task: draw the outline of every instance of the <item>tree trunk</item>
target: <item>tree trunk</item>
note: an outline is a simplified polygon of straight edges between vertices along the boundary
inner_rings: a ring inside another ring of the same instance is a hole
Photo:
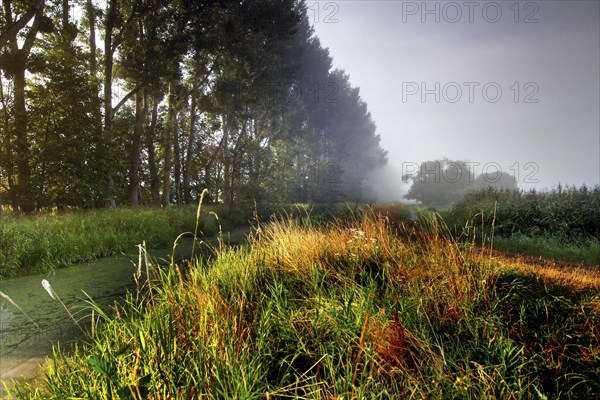
[[[138,91],[136,95],[136,103],[135,124],[133,134],[131,141],[131,148],[129,164],[129,199],[130,205],[136,207],[139,203],[139,196],[140,192],[139,183],[140,182],[139,175],[140,158],[141,148],[141,139],[147,113],[148,107],[142,91]]]
[[[89,24],[90,31],[89,40],[90,54],[89,67],[90,71],[90,75],[92,82],[95,82],[97,77],[96,45],[95,36],[96,35],[95,24],[95,17],[94,8],[92,0],[86,0],[86,12]]]
[[[4,168],[4,174],[7,184],[3,187],[6,191],[5,203],[10,204],[15,210],[18,205],[16,197],[14,182],[14,171],[12,143],[12,129],[10,119],[10,111],[8,108],[3,88],[4,88],[1,73],[0,76],[0,98],[2,105],[3,127],[4,136],[2,140],[2,148],[0,162],[0,168]],[[2,172],[0,169],[0,175]]]
[[[191,94],[190,119],[189,123],[187,143],[187,150],[185,156],[185,164],[183,174],[183,188],[184,200],[186,204],[192,203],[191,188],[190,186],[192,173],[193,146],[195,139],[195,127],[197,119],[196,112],[196,97],[194,89]]]
[[[220,151],[223,147],[227,140],[229,132],[224,125],[223,127],[223,135],[218,145],[213,152],[210,159],[205,166],[205,184],[210,193],[211,187],[212,186],[211,181],[210,175],[213,168],[215,162]],[[219,188],[217,187],[218,175],[214,182],[214,186],[213,198],[214,202],[218,202],[218,196]],[[220,173],[218,171],[217,175]]]
[[[16,155],[17,179],[18,179],[17,196],[20,210],[26,213],[30,213],[34,211],[34,204],[32,196],[30,161],[30,147],[27,136],[28,126],[28,118],[25,101],[25,90],[26,86],[25,75],[25,65],[24,60],[19,63],[18,69],[13,77],[14,91],[14,148]]]
[[[69,24],[69,0],[62,0],[62,28],[65,33],[68,32]]]
[[[104,140],[110,152],[112,145],[112,134],[111,132],[113,115],[112,108],[112,86],[113,64],[114,49],[112,44],[113,36],[113,32],[115,24],[118,0],[110,0],[107,6],[108,8],[105,28],[104,49],[104,127],[103,131],[104,135]],[[114,195],[113,168],[111,164],[111,158],[109,155],[108,160],[109,166],[106,179],[109,198],[107,200],[110,207],[115,209],[116,205]]]
[[[39,0],[34,4],[33,4],[29,10],[18,20],[13,22],[12,17],[7,15],[5,29],[0,36],[0,48],[4,47],[4,44],[10,41],[17,36],[20,30],[24,28],[39,11],[43,8],[45,1],[43,0]],[[10,2],[6,0],[4,2],[5,13],[8,14],[10,13]]]
[[[174,168],[173,172],[174,182],[174,190],[175,188],[174,199],[176,204],[180,205],[182,201],[181,190],[181,156],[179,128],[179,123],[175,123],[176,127],[173,132],[173,154]],[[181,125],[184,126],[184,118],[181,118]]]
[[[222,118],[223,124],[223,129],[228,133],[224,133],[223,149],[222,153],[223,175],[223,179],[222,194],[223,200],[226,204],[229,197],[230,190],[229,186],[230,178],[230,169],[229,134],[231,127],[228,122],[224,117]]]
[[[163,177],[162,206],[165,207],[169,207],[170,203],[171,170],[172,168],[172,154],[174,131],[177,127],[175,121],[176,117],[175,92],[174,94],[175,86],[175,82],[171,81],[169,85],[167,120],[164,135],[164,154]]]
[[[158,109],[159,99],[157,95],[153,100],[153,107],[150,125],[147,127],[145,137],[146,146],[148,154],[148,163],[150,187],[152,203],[157,205],[160,204],[160,182],[156,157],[156,152],[154,143],[158,114]],[[146,93],[146,103],[148,96]]]
[[[36,38],[39,28],[40,20],[43,16],[44,2],[36,9],[34,22],[25,37],[21,49],[19,47],[18,31],[6,40],[10,42],[10,50],[15,60],[12,73],[14,96],[14,123],[12,133],[14,140],[12,148],[16,159],[16,171],[17,183],[15,189],[15,206],[26,214],[35,211],[35,203],[33,197],[30,163],[30,147],[28,139],[28,117],[25,98],[26,82],[25,77],[26,63]],[[12,13],[10,1],[4,1],[5,20],[8,24],[12,24]]]
[[[245,120],[236,139],[232,150],[228,151],[230,168],[229,177],[227,184],[229,191],[228,196],[224,200],[228,206],[228,216],[231,216],[235,199],[236,198],[235,193],[236,177],[239,183],[241,173],[240,156],[243,151],[243,140],[247,131],[247,123]]]

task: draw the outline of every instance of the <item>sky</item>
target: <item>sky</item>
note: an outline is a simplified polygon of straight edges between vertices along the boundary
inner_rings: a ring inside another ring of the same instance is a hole
[[[468,161],[474,174],[486,172],[491,176],[500,171],[514,175],[520,188],[552,189],[558,185],[600,185],[600,1],[383,1],[356,0],[318,1],[307,0],[309,16],[323,47],[328,48],[335,68],[343,69],[349,75],[352,85],[359,88],[377,126],[383,148],[388,151],[388,166],[371,178],[371,184],[385,200],[399,199],[410,187],[400,178],[424,161],[444,158]]]

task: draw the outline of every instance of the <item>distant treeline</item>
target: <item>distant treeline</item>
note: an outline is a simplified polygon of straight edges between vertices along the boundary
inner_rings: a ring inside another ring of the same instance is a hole
[[[237,203],[354,200],[361,198],[363,178],[374,168],[387,162],[367,106],[342,70],[332,70],[332,59],[314,34],[307,15],[307,7],[303,0],[257,1],[214,0],[149,2],[106,0],[104,10],[90,0],[76,4],[79,12],[72,12],[69,2],[4,0],[0,26],[0,203],[25,212],[48,208],[89,208],[120,204],[170,205],[195,203],[204,188],[208,188],[207,202]]]
[[[493,172],[486,169],[476,177],[470,162],[461,160],[451,160],[444,158],[422,162],[418,167],[414,166],[414,171],[404,174],[403,181],[411,181],[411,186],[405,197],[410,200],[416,200],[425,206],[438,207],[448,206],[460,201],[470,193],[488,188],[513,190],[517,189],[517,181],[515,177],[499,169],[494,169]]]

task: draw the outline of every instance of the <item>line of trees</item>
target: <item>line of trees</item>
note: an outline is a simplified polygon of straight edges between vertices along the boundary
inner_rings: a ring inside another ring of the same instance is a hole
[[[423,162],[415,172],[403,176],[404,182],[410,182],[411,186],[405,198],[411,200],[416,200],[426,206],[447,206],[461,201],[467,194],[489,188],[512,191],[518,189],[516,177],[500,170],[485,171],[476,176],[468,161],[444,159],[430,160]]]
[[[209,190],[209,201],[227,203],[355,200],[362,197],[362,182],[369,171],[387,162],[373,121],[357,88],[352,87],[344,71],[332,69],[332,60],[313,33],[303,0],[200,0],[194,1],[132,0],[80,1],[56,0],[4,0],[0,21],[0,202],[27,213],[53,207],[97,207],[120,204],[168,205],[194,203],[204,188]]]

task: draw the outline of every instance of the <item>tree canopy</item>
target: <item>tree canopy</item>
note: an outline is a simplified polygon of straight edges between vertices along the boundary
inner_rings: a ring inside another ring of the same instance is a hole
[[[404,180],[411,182],[411,186],[405,198],[412,200],[416,200],[427,206],[446,206],[461,200],[466,195],[474,191],[485,189],[489,187],[512,190],[517,188],[516,177],[497,169],[492,172],[487,170],[476,176],[472,165],[467,161],[450,160],[445,158],[443,159],[431,160],[423,162],[415,173],[404,176]]]
[[[0,86],[0,203],[25,212],[57,207],[98,207],[121,204],[170,205],[196,202],[204,187],[209,191],[209,201],[230,204],[249,202],[342,201],[362,199],[365,175],[386,162],[386,152],[381,148],[375,125],[359,93],[343,70],[334,70],[328,51],[322,47],[309,23],[305,1],[202,0],[190,2],[147,0],[82,1],[73,7],[69,1],[49,0],[42,1],[4,0],[0,24],[0,66],[2,70]]]

